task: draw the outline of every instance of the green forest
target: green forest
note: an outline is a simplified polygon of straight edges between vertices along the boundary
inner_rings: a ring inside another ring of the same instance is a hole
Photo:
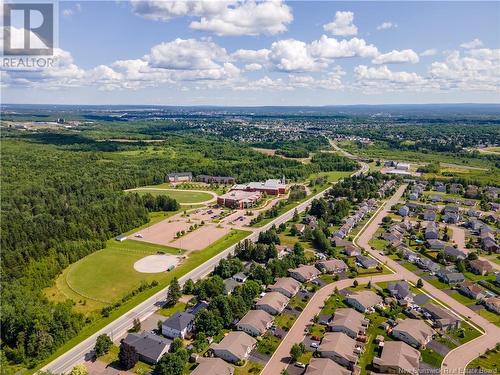
[[[162,183],[168,173],[186,171],[198,174],[233,176],[240,182],[285,176],[290,181],[304,180],[313,173],[338,170],[347,171],[356,169],[354,161],[332,154],[326,154],[315,158],[308,164],[261,154],[236,142],[191,134],[164,131],[153,136],[163,140],[155,143],[111,141],[105,139],[120,138],[127,135],[131,138],[150,138],[151,134],[141,134],[134,124],[120,124],[115,135],[109,125],[102,135],[100,126],[83,127],[76,131],[40,130],[34,133],[5,129],[2,134],[2,231],[1,241],[2,251],[1,268],[3,279],[1,299],[1,334],[2,344],[1,357],[3,373],[13,372],[21,367],[34,367],[89,324],[91,318],[74,312],[71,303],[55,303],[47,300],[40,290],[54,283],[54,278],[68,265],[105,246],[106,240],[148,222],[150,211],[176,209],[176,202],[166,202],[148,195],[126,194],[122,190],[141,186]]]

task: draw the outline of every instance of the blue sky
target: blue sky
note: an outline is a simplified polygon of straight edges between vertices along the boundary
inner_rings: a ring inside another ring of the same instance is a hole
[[[103,104],[228,105],[311,105],[405,103],[499,102],[500,64],[500,2],[288,2],[208,2],[204,1],[132,2],[103,1],[99,2],[59,2],[59,49],[56,54],[59,66],[44,71],[26,72],[2,71],[2,102],[19,103]]]

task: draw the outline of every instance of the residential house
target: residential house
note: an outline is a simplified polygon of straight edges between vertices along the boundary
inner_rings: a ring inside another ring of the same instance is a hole
[[[249,310],[241,319],[236,326],[237,330],[245,332],[253,336],[259,336],[263,334],[271,327],[273,319],[272,315],[263,310]]]
[[[413,294],[411,293],[409,284],[405,281],[397,281],[395,282],[389,282],[387,288],[392,296],[397,299],[399,303],[405,305],[409,303],[413,302]]]
[[[461,184],[460,184],[455,183],[451,184],[449,188],[449,192],[452,194],[460,194],[463,187]]]
[[[339,365],[335,362],[328,358],[316,358],[312,357],[310,361],[304,374],[305,375],[351,375],[351,371],[350,371]]]
[[[339,259],[332,259],[328,260],[324,260],[316,262],[316,266],[320,271],[331,274],[338,273],[346,271],[348,267],[345,263],[345,262]]]
[[[359,255],[361,254],[361,250],[355,246],[351,244],[352,245],[345,246],[344,251],[346,255],[350,257]]]
[[[422,257],[417,260],[416,264],[421,268],[427,270],[431,272],[437,272],[441,269],[440,265],[425,257]]]
[[[479,187],[475,185],[468,185],[466,191],[464,195],[468,198],[477,198],[479,194]]]
[[[500,314],[500,298],[492,296],[493,297],[489,297],[483,298],[482,302],[486,307],[488,309],[498,314]]]
[[[451,329],[456,329],[460,327],[461,319],[447,310],[441,307],[431,303],[424,305],[423,307],[424,313],[429,316],[433,323],[433,327],[442,331],[447,331]]]
[[[298,234],[302,235],[303,234],[305,229],[305,225],[303,224],[294,224]]]
[[[437,181],[439,182],[435,182],[434,186],[434,190],[440,192],[446,192],[446,185],[444,183]]]
[[[424,211],[423,215],[423,219],[426,221],[435,221],[437,215],[435,211],[430,209],[428,209]]]
[[[361,264],[362,267],[366,269],[371,269],[377,267],[378,263],[376,260],[370,257],[365,256],[361,255],[357,255],[356,258],[357,263]]]
[[[312,265],[302,265],[304,266],[300,266],[297,268],[288,270],[289,273],[291,277],[292,277],[300,282],[306,282],[314,279],[318,277],[321,273],[317,268]]]
[[[162,334],[167,337],[172,339],[178,337],[184,339],[188,333],[192,331],[194,327],[194,315],[190,313],[186,312],[176,312],[168,318],[162,323]]]
[[[454,213],[453,212],[449,213],[446,213],[443,218],[443,221],[448,224],[456,224],[460,221],[460,217],[458,213]]]
[[[463,274],[458,272],[453,272],[445,269],[438,271],[437,275],[440,280],[448,284],[457,284],[462,283],[466,280]]]
[[[293,250],[289,247],[284,245],[276,245],[277,255],[278,253],[278,259],[282,259],[285,256],[291,253],[292,253]]]
[[[200,358],[198,361],[199,363],[196,368],[192,371],[190,375],[234,375],[234,368],[219,358]]]
[[[421,355],[419,351],[403,342],[393,341],[384,342],[382,353],[380,357],[375,357],[373,360],[373,364],[374,368],[377,373],[400,374],[406,374],[413,375],[418,373]]]
[[[461,292],[467,296],[475,300],[480,300],[486,296],[483,289],[478,285],[473,282],[469,281],[464,281],[460,286],[460,292]]]
[[[267,290],[273,292],[278,292],[291,299],[300,289],[301,283],[294,279],[290,277],[283,277],[281,278],[277,278],[274,284],[267,286]]]
[[[326,332],[317,350],[322,358],[329,358],[341,365],[350,369],[357,363],[358,357],[356,353],[356,341],[342,332]]]
[[[401,207],[400,207],[398,211],[399,215],[403,216],[404,217],[408,216],[410,211],[409,207],[405,205]]]
[[[374,306],[382,303],[382,298],[375,293],[371,291],[359,291],[351,294],[347,296],[346,302],[351,306],[352,306],[357,310],[364,313],[369,309],[373,308]]]
[[[241,285],[241,283],[237,281],[232,278],[223,279],[224,287],[226,294],[231,294],[237,286]]]
[[[193,315],[195,315],[202,310],[208,307],[208,302],[207,302],[203,300],[199,301],[193,306],[187,309],[186,308],[186,312],[190,313]]]
[[[239,272],[241,273],[237,273],[231,277],[236,281],[242,283],[246,281],[248,278],[248,276],[243,273]]]
[[[455,261],[458,260],[464,260],[467,256],[467,254],[460,250],[452,246],[447,245],[447,246],[444,247],[443,251],[446,256],[451,258]]]
[[[489,273],[493,272],[493,267],[488,261],[484,260],[477,259],[475,260],[468,261],[471,269],[473,273],[480,275],[486,275]]]
[[[333,319],[328,324],[330,331],[335,332],[342,332],[355,340],[359,334],[365,334],[367,326],[369,325],[369,320],[365,319],[364,315],[351,308],[337,308],[334,315]]]
[[[241,361],[246,360],[257,342],[252,336],[240,331],[231,331],[224,337],[220,343],[215,343],[211,344],[210,349],[214,356],[221,358],[228,362],[235,363]]]
[[[436,332],[428,325],[421,320],[415,319],[406,319],[401,321],[393,328],[391,333],[393,337],[403,341],[412,346],[418,348],[424,348],[427,343],[431,341],[433,336]]]
[[[399,246],[398,249],[399,252],[401,252],[402,257],[406,260],[412,263],[416,262],[420,257],[419,255],[408,248],[404,246]]]
[[[496,242],[495,240],[489,237],[485,237],[487,238],[482,239],[482,248],[486,251],[490,251],[496,253],[500,252],[500,247]]]
[[[437,223],[436,223],[433,221],[432,221],[428,223],[425,230],[424,238],[427,240],[437,240],[439,237],[439,229]]]
[[[282,312],[289,301],[289,298],[278,292],[268,292],[255,303],[255,309],[263,310],[267,312],[272,315],[276,315]]]
[[[122,340],[127,344],[134,347],[141,361],[151,364],[156,364],[163,355],[165,353],[169,351],[172,341],[163,337],[154,334],[146,331],[139,333],[130,333]]]
[[[431,250],[444,250],[446,244],[444,241],[436,239],[428,239],[427,242]]]

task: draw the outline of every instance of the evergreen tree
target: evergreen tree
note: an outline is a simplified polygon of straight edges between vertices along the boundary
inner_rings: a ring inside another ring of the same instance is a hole
[[[166,301],[166,305],[169,306],[174,306],[182,295],[181,287],[176,276],[171,281],[169,287],[167,296]]]

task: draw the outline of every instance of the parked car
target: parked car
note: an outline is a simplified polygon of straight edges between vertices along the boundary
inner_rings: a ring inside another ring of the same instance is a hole
[[[300,368],[304,368],[306,367],[305,364],[304,364],[300,362],[296,362],[295,365],[296,366]]]
[[[313,342],[309,345],[314,348],[318,348],[319,346],[319,344],[315,342]]]

